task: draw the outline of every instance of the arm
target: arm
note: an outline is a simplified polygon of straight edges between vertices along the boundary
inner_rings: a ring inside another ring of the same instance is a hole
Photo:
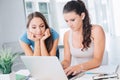
[[[34,37],[34,34],[33,34],[30,32],[29,31],[23,34],[21,37],[19,41],[20,42],[21,47],[22,47],[26,55],[28,56],[40,56],[40,42],[39,39],[37,39]],[[30,44],[31,44],[31,41],[30,40],[33,40],[34,41],[34,51],[31,49]],[[29,40],[29,39],[31,39]]]
[[[94,54],[93,59],[87,62],[82,64],[84,70],[87,70],[100,66],[102,61],[103,56],[105,47],[105,34],[102,28],[103,27],[98,26],[94,28],[92,32],[92,36],[94,40]]]
[[[58,33],[57,33],[54,31],[53,30],[53,34],[50,34],[50,29],[47,29],[45,32],[45,36],[40,40],[41,42],[41,47],[42,45],[41,50],[41,55],[44,56],[55,56],[56,55],[56,51],[58,44],[59,38]],[[47,39],[50,35],[53,35],[53,38],[56,34],[57,35],[56,38],[57,39],[54,39],[53,46],[50,52],[48,53],[45,43],[45,39]]]
[[[45,42],[43,41],[41,41],[41,47],[42,45],[41,50],[41,55],[44,56],[55,56],[56,55],[56,51],[58,44],[59,38],[55,40],[54,40],[52,49],[51,50],[49,54],[46,48]]]
[[[32,50],[29,44],[27,44],[24,42],[20,40],[19,41],[19,42],[21,46],[25,53],[25,55],[30,56],[40,56],[40,49],[39,42],[37,43],[36,41],[35,46],[34,53]]]
[[[67,31],[64,36],[64,42],[63,40],[64,44],[64,60],[62,61],[62,65],[64,69],[65,69],[70,66],[71,61],[71,57],[69,45],[68,40],[69,32]]]
[[[52,49],[49,54],[51,55],[49,56],[56,56],[56,52],[59,40],[59,37],[58,39],[54,40]]]
[[[34,55],[33,54],[32,50],[29,45],[24,42],[20,40],[19,41],[19,42],[21,46],[25,53],[25,55],[30,56]]]

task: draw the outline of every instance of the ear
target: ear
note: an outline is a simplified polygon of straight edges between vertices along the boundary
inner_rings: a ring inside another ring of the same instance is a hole
[[[81,17],[83,21],[85,17],[85,13],[83,12],[82,11],[81,16]]]

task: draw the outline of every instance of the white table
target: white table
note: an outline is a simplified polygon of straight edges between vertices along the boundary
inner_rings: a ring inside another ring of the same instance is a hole
[[[77,80],[94,80],[91,78],[97,74],[86,74],[81,77],[76,79]],[[120,80],[120,65],[117,72],[118,73],[119,79],[110,78],[108,79],[104,79],[107,80]]]
[[[97,74],[85,74],[81,77],[74,80],[94,80],[91,78]],[[29,73],[28,70],[24,70],[20,73],[24,74],[23,73],[27,74],[26,77]],[[119,68],[117,72],[119,76],[119,78],[120,78],[120,65]],[[112,78],[110,79],[104,79],[107,80],[120,80],[120,79],[118,79],[114,79]],[[31,79],[29,80],[33,80],[35,79]]]

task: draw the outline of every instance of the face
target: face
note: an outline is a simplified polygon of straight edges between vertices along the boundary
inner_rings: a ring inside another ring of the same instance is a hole
[[[31,33],[32,33],[37,37],[42,37],[44,35],[45,29],[45,25],[42,19],[37,17],[34,17],[30,22],[28,29]]]
[[[69,13],[64,13],[64,18],[68,25],[73,31],[77,31],[81,29],[82,27],[82,16],[79,15],[74,12],[67,12]]]

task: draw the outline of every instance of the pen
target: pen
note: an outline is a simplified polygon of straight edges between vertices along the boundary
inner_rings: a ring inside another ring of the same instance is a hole
[[[104,76],[109,74],[103,73],[95,73],[89,72],[85,72],[85,74],[95,74],[104,75]]]
[[[99,73],[95,73],[89,72],[85,72],[85,74],[101,74]]]

